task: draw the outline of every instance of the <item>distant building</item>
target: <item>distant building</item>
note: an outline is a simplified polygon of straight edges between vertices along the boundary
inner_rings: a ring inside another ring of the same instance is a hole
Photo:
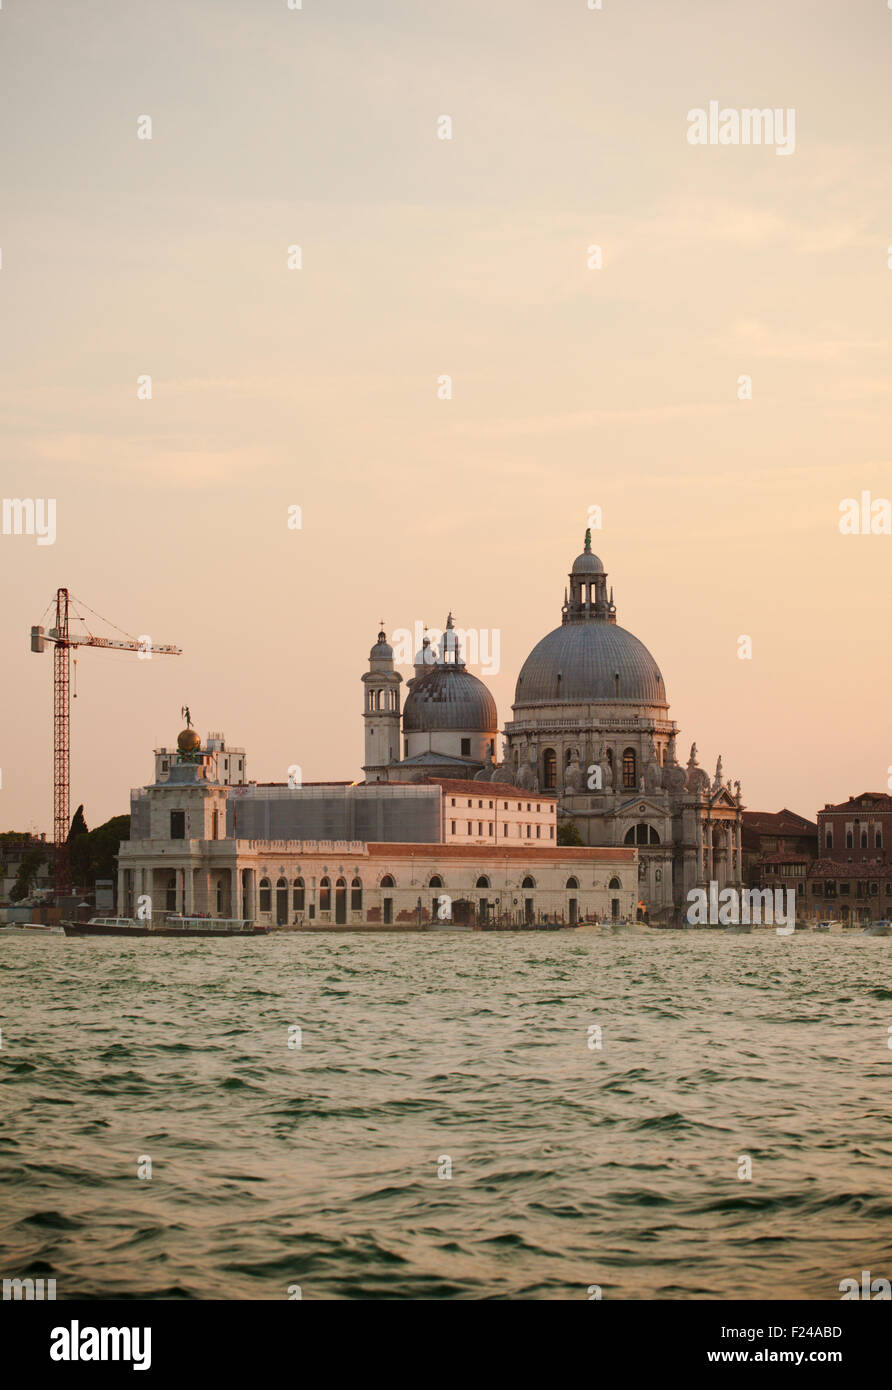
[[[849,924],[892,916],[892,857],[888,854],[892,840],[892,796],[885,793],[863,793],[840,804],[826,804],[818,814],[818,857],[808,870],[807,903],[809,915],[818,918],[836,919]]]
[[[818,855],[818,827],[816,823],[785,808],[779,812],[744,811],[742,833],[744,880],[751,887],[776,889],[794,888],[802,904],[809,869]]]

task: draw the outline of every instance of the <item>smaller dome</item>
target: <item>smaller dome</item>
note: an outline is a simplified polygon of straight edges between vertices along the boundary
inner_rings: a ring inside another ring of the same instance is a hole
[[[188,727],[178,735],[178,749],[182,752],[195,752],[200,746],[200,737],[194,728]]]
[[[572,574],[576,575],[583,574],[601,574],[605,573],[604,567],[599,557],[590,551],[584,551],[575,560],[572,567]]]
[[[376,644],[370,649],[369,660],[392,660],[394,655],[393,650],[387,641],[385,632],[382,630],[379,632]]]

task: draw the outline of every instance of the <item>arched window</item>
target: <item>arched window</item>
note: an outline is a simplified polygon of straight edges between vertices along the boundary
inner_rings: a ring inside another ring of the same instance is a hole
[[[557,762],[555,749],[548,748],[544,751],[543,758],[543,790],[552,790],[556,789],[557,781]]]
[[[320,880],[320,897],[319,901],[320,911],[330,911],[331,905],[331,887],[329,878],[326,876]]]
[[[395,881],[392,875],[387,874],[382,878],[380,887],[385,888],[391,888],[395,887]]]
[[[443,882],[441,876],[437,875],[433,875],[429,881],[429,888],[443,888]]]
[[[476,888],[481,889],[490,887],[490,882],[487,876],[484,875],[478,878],[476,882]]]
[[[576,878],[571,876],[567,881],[566,886],[566,890],[578,890],[578,882]]]
[[[535,887],[535,881],[532,876],[527,875],[523,880],[522,885],[523,889],[531,889]]]
[[[637,785],[637,763],[636,754],[634,748],[626,748],[623,753],[622,766],[623,789],[634,789]]]
[[[351,885],[351,911],[362,911],[362,880],[358,877],[353,877]]]
[[[271,912],[271,884],[269,879],[265,877],[260,880],[259,889],[259,912]]]
[[[618,877],[612,877],[609,883],[609,890],[614,891],[621,890],[622,886],[621,881]]]
[[[642,822],[628,829],[624,837],[624,844],[631,845],[660,844],[660,835],[655,828]]]
[[[292,895],[293,907],[294,911],[304,911],[305,903],[305,885],[302,877],[298,877],[294,882]]]
[[[345,877],[338,877],[336,881],[335,888],[336,920],[339,922],[345,922],[347,889]]]

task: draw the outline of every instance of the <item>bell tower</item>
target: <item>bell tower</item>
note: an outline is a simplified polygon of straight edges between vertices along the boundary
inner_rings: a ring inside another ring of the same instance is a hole
[[[403,678],[394,670],[394,653],[387,641],[383,620],[378,638],[369,655],[369,669],[362,677],[364,688],[365,762],[363,768],[367,781],[387,781],[387,767],[400,760],[400,685]]]

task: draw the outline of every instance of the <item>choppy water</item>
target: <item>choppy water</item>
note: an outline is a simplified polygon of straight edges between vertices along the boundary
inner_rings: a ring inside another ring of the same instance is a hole
[[[892,940],[805,936],[607,936],[579,934],[293,935],[246,942],[11,941],[0,937],[0,1204],[0,1274],[56,1276],[57,1296],[284,1298],[298,1284],[304,1297],[584,1297],[594,1283],[609,1297],[839,1298],[838,1281],[863,1269],[892,1278]],[[738,1159],[752,1156],[753,1180],[738,1179]],[[152,1159],[151,1181],[136,1176],[140,1155]],[[588,1028],[603,1029],[602,1049],[590,1050]],[[288,1048],[290,1026],[302,1028],[302,1048]]]

